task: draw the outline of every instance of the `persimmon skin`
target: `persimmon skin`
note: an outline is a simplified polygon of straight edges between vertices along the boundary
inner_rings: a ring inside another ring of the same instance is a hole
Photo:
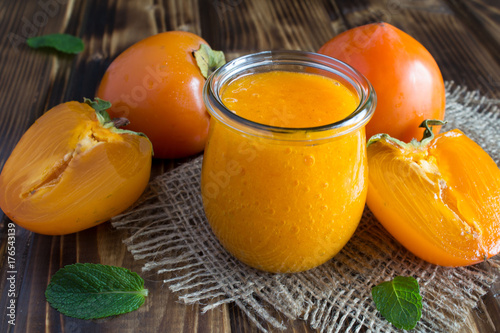
[[[500,169],[487,153],[458,129],[437,135],[427,146],[417,148],[410,145],[404,147],[390,140],[380,139],[368,145],[369,179],[367,205],[387,231],[412,253],[430,263],[443,266],[466,266],[481,262],[500,252]]]
[[[405,142],[422,137],[423,131],[419,126],[424,119],[434,119],[443,120],[445,113],[445,86],[440,70],[435,60],[422,44],[406,33],[387,23],[381,22],[357,27],[346,31],[334,37],[323,45],[318,52],[343,61],[360,71],[370,82],[373,86],[377,95],[377,107],[374,115],[366,127],[367,139],[376,134],[386,133],[393,137]],[[434,133],[439,133],[439,127],[434,127]]]
[[[124,117],[130,120],[130,125],[124,128],[147,134],[153,145],[155,158],[181,158],[201,152],[204,148],[208,132],[210,118],[202,100],[202,90],[205,80],[192,53],[199,49],[201,44],[208,45],[206,41],[192,33],[180,31],[167,31],[144,39],[131,46],[114,59],[101,80],[96,96],[112,103],[109,113],[111,117]]]
[[[93,109],[89,105],[76,102],[69,102],[59,105],[46,112],[26,131],[6,162],[0,175],[0,207],[7,216],[21,227],[37,233],[49,235],[61,235],[77,232],[97,225],[120,213],[134,203],[142,193],[147,185],[150,176],[152,147],[148,139],[140,135],[116,133],[101,126]]]

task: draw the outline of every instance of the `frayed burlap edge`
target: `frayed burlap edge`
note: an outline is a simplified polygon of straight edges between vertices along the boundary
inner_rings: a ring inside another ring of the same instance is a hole
[[[416,332],[455,332],[463,326],[466,318],[497,278],[500,268],[498,256],[485,263],[468,267],[448,268],[428,264],[409,253],[386,232],[367,208],[354,236],[339,254],[326,264],[306,272],[294,274],[269,274],[248,267],[229,255],[212,234],[204,215],[199,187],[202,158],[199,157],[153,180],[139,203],[132,209],[111,220],[114,227],[128,230],[131,236],[123,241],[135,259],[144,261],[143,272],[155,272],[178,295],[179,300],[187,304],[202,304],[202,313],[233,301],[262,332],[273,328],[286,329],[285,324],[277,318],[303,319],[313,328],[325,332],[398,332],[395,328],[381,317],[375,308],[371,296],[371,287],[398,275],[415,277],[419,282],[423,299],[422,318],[415,328]],[[477,93],[447,82],[447,124],[445,129],[460,128],[483,147],[499,165],[500,159],[500,101],[485,98]]]

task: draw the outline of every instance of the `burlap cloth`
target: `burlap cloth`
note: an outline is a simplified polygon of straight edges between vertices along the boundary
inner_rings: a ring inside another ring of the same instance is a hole
[[[201,156],[154,179],[138,205],[112,220],[113,227],[130,230],[130,237],[123,241],[135,258],[144,262],[143,272],[153,272],[186,304],[199,303],[203,313],[226,303],[233,302],[263,331],[287,328],[280,318],[303,319],[313,328],[325,332],[399,332],[378,313],[371,298],[371,287],[398,275],[415,277],[419,282],[423,299],[422,318],[414,330],[420,332],[455,332],[463,326],[466,318],[499,275],[499,256],[479,265],[457,268],[445,268],[426,263],[408,252],[391,237],[367,209],[355,234],[341,252],[326,264],[306,272],[295,274],[269,274],[249,268],[228,254],[212,233],[204,215],[200,192]],[[500,158],[500,101],[488,99],[447,82],[447,124],[445,129],[459,128],[483,147],[499,165]]]

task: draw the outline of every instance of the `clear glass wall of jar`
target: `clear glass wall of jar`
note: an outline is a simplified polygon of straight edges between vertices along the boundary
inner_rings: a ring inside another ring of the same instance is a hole
[[[204,88],[204,100],[211,117],[209,137],[205,150],[202,170],[201,189],[205,213],[214,233],[224,247],[234,256],[243,262],[255,268],[271,272],[294,272],[303,271],[323,264],[340,251],[353,234],[360,220],[365,205],[367,185],[366,141],[364,128],[374,112],[376,101],[376,95],[369,82],[358,72],[344,63],[332,58],[314,53],[298,51],[269,51],[242,57],[229,62],[209,77]],[[334,123],[311,128],[286,128],[257,123],[238,116],[222,103],[221,94],[228,85],[239,77],[269,71],[287,71],[317,74],[333,78],[355,93],[359,99],[359,106],[347,117]]]

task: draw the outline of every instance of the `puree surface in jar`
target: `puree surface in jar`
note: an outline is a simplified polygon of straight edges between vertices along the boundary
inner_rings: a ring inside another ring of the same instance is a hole
[[[241,117],[263,124],[297,129],[296,133],[275,136],[271,138],[248,134],[233,128],[212,117],[209,138],[205,151],[202,172],[202,197],[207,218],[214,233],[226,249],[239,260],[255,268],[272,272],[297,272],[315,267],[327,261],[340,251],[355,231],[364,208],[366,196],[366,155],[364,126],[335,138],[313,141],[306,141],[312,134],[298,128],[314,127],[333,123],[342,120],[356,110],[359,100],[357,94],[336,80],[315,74],[281,71],[272,71],[247,75],[230,82],[221,92],[221,99],[226,107]],[[287,140],[287,135],[297,138],[305,140],[293,141]]]

